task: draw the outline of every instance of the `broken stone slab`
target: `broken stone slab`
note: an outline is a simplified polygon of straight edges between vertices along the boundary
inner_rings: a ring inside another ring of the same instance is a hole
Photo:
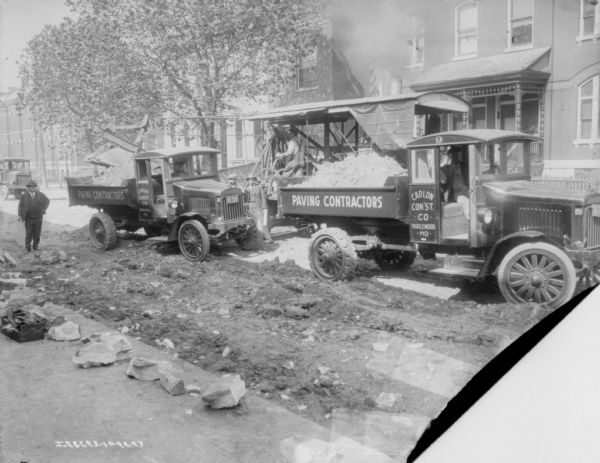
[[[107,365],[115,363],[117,359],[116,353],[112,350],[102,343],[93,343],[88,346],[81,349],[77,350],[73,358],[73,362],[81,368],[86,368]]]
[[[57,341],[69,341],[78,340],[80,337],[80,331],[79,327],[80,326],[69,320],[59,325],[53,326],[48,330],[48,338]]]
[[[298,319],[307,318],[309,315],[307,311],[298,306],[287,306],[284,311],[284,315],[289,318]]]
[[[246,393],[246,388],[245,383],[238,374],[232,375],[228,374],[208,386],[208,388],[202,396],[202,400],[211,408],[216,409],[229,408],[237,406],[240,400]]]
[[[161,385],[169,394],[174,395],[178,395],[185,394],[187,391],[183,379],[178,376],[172,369],[165,367],[159,367],[159,380]]]
[[[388,409],[393,407],[399,397],[399,394],[393,393],[381,392],[375,401],[376,405],[380,408]]]
[[[159,368],[161,364],[160,362],[140,357],[135,357],[131,359],[126,372],[126,375],[142,381],[155,381],[160,379],[160,373]]]
[[[129,339],[121,333],[112,331],[114,332],[110,332],[94,333],[83,339],[82,342],[87,343],[91,343],[98,342],[103,343],[112,350],[116,353],[126,352],[131,351],[133,347]]]
[[[14,266],[18,265],[17,264],[16,258],[15,260],[10,253],[6,252],[5,251],[3,255],[6,262]]]

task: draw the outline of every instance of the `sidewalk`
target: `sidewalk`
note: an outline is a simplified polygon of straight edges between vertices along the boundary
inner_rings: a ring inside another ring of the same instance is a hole
[[[47,340],[20,344],[0,334],[0,363],[2,367],[0,378],[0,462],[12,463],[149,462],[156,463],[225,462],[330,462],[332,458],[306,459],[306,438],[329,442],[332,437],[327,429],[249,393],[243,405],[235,409],[211,410],[205,407],[200,397],[191,395],[171,396],[156,382],[144,382],[126,377],[127,360],[111,366],[83,369],[74,366],[71,359],[80,342],[58,342]],[[346,448],[342,459],[333,461],[352,462],[369,461],[386,462],[392,459],[347,439],[341,439]],[[176,365],[183,370],[186,383],[205,387],[217,377],[191,364],[176,360]],[[82,338],[94,332],[109,331],[106,326],[62,308],[65,317],[80,325]],[[173,361],[173,357],[160,350],[132,340],[134,348],[130,356]],[[137,447],[123,448],[118,444],[136,442]],[[75,448],[79,441],[90,442],[85,448]]]

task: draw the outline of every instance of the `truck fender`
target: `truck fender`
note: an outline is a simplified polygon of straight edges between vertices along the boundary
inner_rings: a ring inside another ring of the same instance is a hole
[[[179,215],[176,220],[172,225],[169,231],[168,238],[169,241],[177,241],[179,228],[182,223],[188,220],[193,219],[199,220],[206,228],[207,226],[206,220],[197,212],[193,211],[189,212],[186,212]]]
[[[479,271],[477,278],[484,278],[494,272],[504,256],[511,248],[528,241],[545,241],[553,244],[546,234],[539,231],[531,230],[529,231],[521,231],[509,234],[498,240],[492,247],[483,265]]]

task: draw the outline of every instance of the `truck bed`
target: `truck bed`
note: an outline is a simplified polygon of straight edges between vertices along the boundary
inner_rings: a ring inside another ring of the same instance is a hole
[[[408,217],[408,197],[407,178],[399,177],[394,185],[378,187],[339,187],[333,188],[311,187],[305,187],[301,185],[292,185],[282,188],[279,192],[279,204],[281,208],[281,213],[285,216],[321,216],[356,217],[394,219],[404,219]]]
[[[134,208],[138,207],[136,183],[134,178],[125,180],[118,186],[112,186],[93,184],[92,177],[68,177],[66,180],[70,206],[83,205],[91,207],[111,206],[126,206]]]

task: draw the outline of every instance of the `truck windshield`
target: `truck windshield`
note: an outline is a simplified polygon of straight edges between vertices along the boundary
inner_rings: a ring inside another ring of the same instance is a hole
[[[521,142],[513,142],[511,143],[497,143],[484,146],[484,149],[480,151],[480,159],[478,175],[485,176],[497,176],[495,175],[510,176],[512,175],[521,176],[526,173],[526,163],[528,159],[525,152],[525,144]]]

